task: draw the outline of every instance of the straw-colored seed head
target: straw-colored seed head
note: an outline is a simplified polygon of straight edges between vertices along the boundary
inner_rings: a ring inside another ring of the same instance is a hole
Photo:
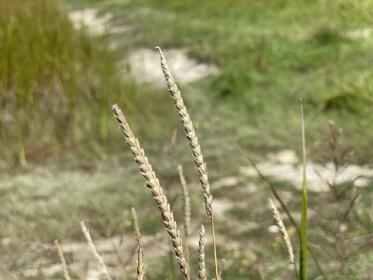
[[[141,238],[141,234],[139,226],[138,219],[136,211],[134,207],[132,207],[131,210],[133,220],[135,235],[137,242],[138,246],[137,247],[137,259],[136,263],[137,267],[137,280],[143,280],[145,276],[145,267],[142,247]]]
[[[199,237],[199,241],[198,258],[199,268],[198,275],[198,279],[201,280],[206,280],[207,278],[206,274],[205,255],[205,230],[203,225],[201,225],[201,227]]]
[[[159,51],[161,63],[161,68],[168,86],[169,91],[173,100],[180,119],[183,125],[185,133],[192,151],[194,158],[195,163],[197,167],[199,174],[206,211],[207,215],[212,219],[212,198],[205,161],[202,154],[200,145],[197,137],[191,120],[188,112],[185,105],[180,92],[173,77],[168,68],[166,61],[160,48],[156,47],[157,50]]]
[[[90,233],[83,221],[80,222],[81,228],[81,229],[92,252],[99,265],[103,279],[110,280],[112,279],[107,269],[103,259],[99,254],[94,244],[93,243]]]
[[[140,242],[139,244],[138,242],[137,251],[137,280],[143,280],[145,276],[145,269],[143,253]]]
[[[60,260],[61,264],[63,269],[64,277],[65,280],[69,280],[71,279],[69,274],[65,258],[63,252],[63,250],[58,240],[55,240],[55,244]]]
[[[131,210],[132,217],[134,226],[135,236],[138,243],[140,243],[141,236],[138,220],[136,211],[134,207],[132,207]]]
[[[280,230],[280,232],[285,243],[288,251],[289,259],[292,264],[294,264],[294,253],[293,249],[292,244],[289,237],[288,232],[282,220],[279,212],[277,208],[270,198],[269,200],[269,203],[271,208],[274,219]]]
[[[190,198],[187,184],[183,173],[183,169],[181,165],[179,165],[178,168],[179,177],[182,189],[184,204],[184,209],[185,223],[184,221],[185,229],[185,234],[186,236],[190,236],[191,232],[191,211]]]
[[[134,156],[136,162],[142,175],[144,176],[147,185],[150,189],[152,195],[158,206],[164,226],[170,237],[174,248],[175,253],[181,272],[185,278],[189,280],[189,271],[186,260],[183,247],[182,239],[181,239],[177,224],[175,220],[169,204],[157,177],[156,176],[154,171],[138,141],[135,137],[126,120],[122,112],[116,104],[111,107],[122,131],[124,135],[125,140],[129,146]]]

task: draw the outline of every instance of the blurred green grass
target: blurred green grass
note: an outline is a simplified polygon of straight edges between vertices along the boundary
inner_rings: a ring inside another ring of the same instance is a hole
[[[33,1],[11,1],[1,0],[0,21],[0,53],[2,58],[0,62],[0,97],[3,110],[0,118],[1,146],[7,148],[0,151],[11,162],[17,161],[24,163],[26,159],[26,146],[33,146],[41,148],[45,145],[67,145],[92,137],[91,131],[95,127],[97,137],[103,139],[107,134],[107,124],[103,120],[109,107],[108,102],[113,95],[117,95],[122,87],[116,73],[115,63],[116,57],[108,51],[104,42],[98,42],[92,39],[83,32],[78,32],[74,30],[67,16],[54,1],[37,0]]]
[[[113,102],[118,102],[132,118],[134,125],[141,123],[140,137],[158,147],[176,125],[176,121],[170,123],[172,108],[166,94],[152,94],[159,91],[138,84],[128,75],[119,75],[118,64],[130,50],[140,47],[187,48],[191,56],[203,62],[214,63],[220,68],[220,75],[182,88],[196,122],[211,124],[207,127],[199,127],[200,133],[205,139],[214,134],[216,141],[206,140],[207,153],[213,155],[221,146],[228,154],[230,150],[226,143],[232,141],[247,150],[264,151],[298,147],[299,141],[292,136],[297,134],[297,98],[304,97],[306,118],[312,150],[320,145],[319,136],[325,130],[328,119],[333,119],[344,129],[347,136],[344,144],[357,150],[355,160],[365,162],[373,153],[370,148],[373,94],[371,62],[373,42],[372,37],[351,37],[352,32],[368,29],[372,22],[372,1],[366,0],[359,3],[347,0],[333,1],[292,1],[288,0],[254,1],[217,1],[200,3],[196,1],[123,1],[103,0],[55,1],[36,0],[27,2],[1,0],[3,9],[0,13],[0,52],[3,58],[0,63],[0,99],[4,109],[0,119],[1,145],[7,149],[1,149],[5,164],[23,163],[28,160],[37,162],[56,154],[62,156],[67,152],[79,154],[116,150],[118,138],[112,132],[115,127],[111,122],[110,107]],[[129,36],[121,34],[92,38],[83,30],[74,30],[65,13],[71,8],[95,7],[100,11],[114,12],[115,24],[134,27]],[[117,50],[109,50],[109,43],[115,41],[119,47]]]
[[[373,40],[371,36],[360,36],[351,35],[369,29],[372,24],[372,1],[292,1],[288,0],[258,1],[145,1],[86,1],[80,3],[93,3],[99,9],[112,12],[118,15],[117,20],[128,26],[134,26],[136,31],[131,34],[131,39],[124,42],[121,36],[116,37],[124,49],[147,48],[157,45],[167,48],[187,48],[192,56],[201,61],[215,64],[222,70],[218,76],[198,85],[183,89],[192,104],[196,94],[199,99],[191,106],[193,111],[198,105],[209,113],[196,113],[199,119],[209,115],[217,115],[225,126],[243,128],[248,127],[255,128],[256,134],[248,137],[237,128],[235,141],[252,150],[275,149],[287,147],[295,148],[299,143],[295,137],[298,127],[297,99],[301,96],[305,102],[306,120],[312,149],[325,128],[328,119],[334,119],[345,131],[347,135],[345,144],[358,150],[356,160],[364,161],[372,155],[369,148],[372,137],[370,126],[373,110],[372,71],[371,67]],[[198,93],[193,95],[197,88]],[[246,112],[240,111],[243,107]],[[201,104],[204,96],[205,102]]]
[[[135,82],[120,76],[121,72],[117,67],[122,58],[119,53],[109,49],[109,42],[104,36],[97,38],[90,37],[85,30],[75,30],[67,15],[67,7],[56,1],[43,0],[27,1],[18,0],[14,1],[0,0],[0,101],[2,108],[0,119],[1,168],[8,166],[25,165],[27,161],[39,163],[44,162],[51,157],[60,158],[67,154],[84,155],[85,153],[102,154],[102,149],[112,150],[112,144],[116,142],[108,135],[117,129],[111,121],[111,107],[114,102],[118,102],[128,114],[135,113],[134,119],[148,118],[152,114],[157,115],[157,111],[165,112],[162,100],[159,104],[143,102],[156,97],[158,101],[163,99],[146,93],[150,90],[143,87],[140,91]],[[144,135],[151,134],[160,135],[153,132],[160,128],[149,127]]]

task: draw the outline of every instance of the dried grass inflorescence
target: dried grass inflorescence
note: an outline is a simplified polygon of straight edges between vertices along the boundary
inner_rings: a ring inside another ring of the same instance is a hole
[[[137,242],[137,259],[136,263],[137,267],[137,280],[143,280],[145,276],[145,270],[144,257],[142,247],[141,238],[141,234],[138,221],[137,214],[135,208],[131,208],[131,212],[132,214],[134,227],[135,235]]]
[[[186,237],[190,236],[191,232],[191,205],[189,193],[187,183],[184,176],[183,171],[183,169],[181,165],[179,165],[178,168],[179,177],[182,189],[183,198],[184,202],[184,212],[185,220],[184,224],[185,228],[185,233]]]
[[[273,216],[275,221],[278,226],[283,239],[286,245],[288,252],[289,259],[292,264],[296,263],[295,262],[294,257],[294,253],[292,244],[289,237],[288,232],[282,220],[279,212],[277,208],[271,199],[269,199],[269,204],[272,211]]]
[[[136,240],[139,243],[141,243],[141,234],[139,225],[138,220],[137,213],[134,207],[133,208],[132,206],[131,211],[133,222],[134,228]]]
[[[103,259],[99,254],[94,244],[93,243],[90,233],[88,229],[83,221],[80,222],[81,228],[81,229],[89,246],[90,247],[93,254],[99,265],[100,269],[103,279],[108,280],[112,280],[112,279],[107,269]]]
[[[63,269],[64,277],[65,280],[69,280],[71,279],[69,274],[68,269],[65,258],[64,256],[62,247],[58,241],[59,240],[55,240],[54,242],[60,259],[61,264]]]
[[[160,48],[156,47],[159,52],[161,61],[161,68],[167,83],[168,88],[177,110],[180,119],[183,125],[185,133],[192,151],[194,158],[194,160],[198,170],[203,194],[206,211],[208,216],[212,219],[212,201],[213,199],[211,194],[206,165],[204,158],[202,154],[200,145],[191,120],[189,114],[187,110],[180,92],[173,77],[168,68],[166,61]]]
[[[159,209],[164,226],[170,237],[172,242],[176,257],[181,272],[186,279],[190,279],[188,267],[184,252],[183,245],[179,230],[170,207],[166,196],[164,195],[163,190],[155,173],[144,152],[129,126],[122,112],[116,104],[111,108],[112,109],[123,133],[124,137],[132,152],[135,160],[139,168],[141,173],[144,177],[153,197],[156,202]]]
[[[143,251],[140,243],[138,243],[137,250],[137,259],[136,263],[137,267],[136,272],[137,270],[137,280],[143,280],[145,277],[145,267],[144,262]]]
[[[165,58],[160,47],[155,47],[159,51],[161,68],[165,78],[171,96],[173,100],[180,119],[183,125],[185,134],[192,152],[197,169],[199,173],[199,177],[202,189],[203,198],[207,215],[210,219],[211,223],[214,256],[215,268],[215,275],[217,280],[221,279],[219,275],[218,262],[216,243],[213,209],[212,207],[213,197],[210,190],[210,187],[206,165],[196,133],[180,92],[172,75],[168,68]]]
[[[201,225],[201,227],[199,237],[199,241],[198,258],[199,268],[198,275],[198,279],[201,280],[206,280],[207,278],[206,272],[205,257],[205,230],[203,225]]]

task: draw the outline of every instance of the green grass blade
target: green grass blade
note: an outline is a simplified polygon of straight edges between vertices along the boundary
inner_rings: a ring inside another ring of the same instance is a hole
[[[292,216],[288,208],[268,178],[264,175],[262,173],[258,168],[254,161],[251,157],[247,157],[251,165],[254,169],[260,179],[263,182],[267,185],[273,195],[280,204],[282,209],[283,210],[293,226],[294,226],[299,236],[299,227]]]
[[[299,226],[296,222],[288,208],[268,178],[263,174],[261,172],[256,165],[253,159],[249,156],[248,155],[248,159],[250,163],[256,172],[258,176],[265,185],[267,185],[273,195],[280,204],[281,206],[282,211],[284,211],[287,217],[293,226],[296,230],[298,236],[300,239],[300,230]],[[325,280],[329,280],[316,257],[314,252],[309,243],[308,245],[308,252],[312,258],[314,263],[315,263],[317,269],[322,276]]]
[[[307,233],[308,228],[307,217],[308,200],[307,193],[307,187],[306,164],[306,156],[305,131],[304,122],[303,105],[302,100],[300,100],[301,106],[300,104],[301,110],[301,119],[302,139],[303,161],[303,185],[302,187],[303,191],[302,196],[301,215],[300,238],[300,261],[299,265],[300,269],[300,280],[307,280],[307,253],[308,250]]]

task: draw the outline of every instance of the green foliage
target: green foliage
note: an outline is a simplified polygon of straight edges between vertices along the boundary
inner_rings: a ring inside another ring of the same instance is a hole
[[[92,39],[86,35],[84,31],[79,32],[73,29],[72,25],[65,14],[58,6],[55,1],[44,0],[26,1],[18,0],[12,1],[0,0],[0,55],[0,102],[3,109],[0,119],[1,146],[8,146],[7,150],[1,149],[2,155],[7,157],[9,161],[17,154],[20,161],[24,161],[26,151],[25,147],[33,145],[38,147],[54,144],[69,145],[88,138],[94,129],[99,132],[97,138],[104,139],[108,135],[108,126],[105,119],[110,107],[110,101],[123,88],[117,76],[115,64],[117,58],[107,50],[103,42]]]

